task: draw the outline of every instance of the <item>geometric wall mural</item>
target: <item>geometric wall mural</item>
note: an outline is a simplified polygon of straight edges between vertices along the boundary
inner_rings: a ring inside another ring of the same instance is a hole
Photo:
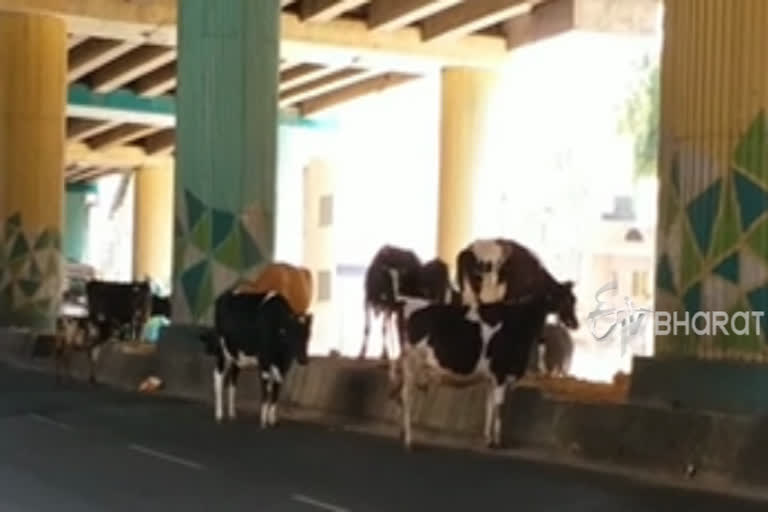
[[[768,127],[765,112],[761,111],[729,151],[727,167],[704,154],[701,148],[679,147],[672,153],[670,162],[661,174],[657,270],[657,310],[682,313],[688,311],[691,316],[698,311],[765,311],[759,335],[752,329],[749,335],[731,335],[700,336],[693,333],[657,337],[657,351],[661,354],[683,354],[722,359],[735,358],[758,361],[766,360],[768,336],[768,201]],[[743,328],[743,318],[736,321],[737,330]],[[754,327],[755,319],[750,317],[749,321]]]
[[[59,230],[50,227],[36,233],[31,232],[25,227],[22,215],[18,212],[8,216],[0,226],[0,325],[25,327],[48,330],[52,328],[60,305],[62,268],[61,236]]]
[[[250,276],[267,262],[272,240],[272,219],[257,206],[253,206],[238,214],[207,206],[201,199],[185,188],[176,208],[174,255],[174,282],[177,291],[174,295],[174,316],[195,323],[212,321],[212,306],[215,299],[221,292],[229,288],[244,276]]]

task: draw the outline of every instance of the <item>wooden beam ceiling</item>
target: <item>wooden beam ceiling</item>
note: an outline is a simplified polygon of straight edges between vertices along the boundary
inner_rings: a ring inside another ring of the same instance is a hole
[[[174,149],[176,141],[175,130],[171,129],[167,129],[156,133],[146,138],[144,142],[144,146],[145,150],[148,155],[156,155],[169,153]]]
[[[380,30],[389,31],[400,29],[429,17],[437,13],[462,2],[464,0],[372,0],[369,8],[368,23],[369,28],[374,31]]]
[[[346,68],[335,72],[327,76],[290,89],[280,93],[279,98],[279,105],[281,108],[301,102],[309,98],[327,93],[335,89],[341,88],[369,77],[377,73],[371,70],[356,68]]]
[[[425,20],[422,25],[423,37],[425,41],[433,41],[451,39],[456,39],[524,14],[530,11],[532,4],[531,0],[485,0],[481,2],[465,2],[448,9]]]
[[[575,0],[552,0],[548,2],[539,4],[526,14],[508,20],[504,25],[508,41],[508,48],[512,49],[534,43],[566,32],[574,28]]]
[[[176,62],[172,62],[150,73],[139,78],[132,89],[138,94],[144,96],[158,96],[167,93],[175,88],[177,84],[177,66]]]
[[[93,149],[101,149],[112,146],[118,146],[128,144],[134,141],[158,132],[161,128],[151,126],[132,124],[123,124],[86,140],[86,143]]]
[[[72,49],[69,54],[69,59],[68,78],[69,82],[74,82],[91,72],[115,60],[138,47],[139,43],[97,38],[91,38],[84,41]]]
[[[75,118],[69,117],[67,120],[66,134],[69,141],[81,141],[99,134],[115,127],[119,123],[113,122]]]
[[[328,22],[339,17],[346,12],[353,10],[369,2],[371,0],[302,0],[300,7],[301,17],[303,21],[316,22]]]
[[[397,73],[385,73],[385,74],[362,80],[358,82],[306,100],[299,103],[299,107],[300,113],[304,116],[309,116],[361,97],[374,93],[380,92],[417,79],[419,75],[413,75]]]
[[[338,71],[338,68],[329,67],[316,64],[302,64],[281,73],[279,81],[279,90],[282,91],[296,87],[319,79]]]
[[[133,81],[140,77],[174,61],[176,57],[175,49],[162,46],[148,45],[136,49],[92,73],[90,82],[94,91],[101,93],[107,93]]]

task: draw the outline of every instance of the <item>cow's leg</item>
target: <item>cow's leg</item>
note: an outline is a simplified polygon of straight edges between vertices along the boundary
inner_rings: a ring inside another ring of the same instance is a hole
[[[101,346],[97,344],[86,348],[86,352],[88,356],[89,362],[89,384],[96,384],[95,372],[95,368],[100,354]]]
[[[370,333],[371,311],[371,307],[366,303],[364,310],[364,328],[362,344],[358,355],[358,359],[360,360],[364,359],[366,354]]]
[[[380,354],[380,359],[385,360],[392,357],[390,356],[388,347],[389,345],[389,339],[390,331],[391,315],[388,311],[382,315],[382,346]]]
[[[267,426],[269,409],[269,404],[273,386],[272,377],[269,371],[261,371],[261,396],[260,419],[261,428],[266,428]]]
[[[411,415],[412,403],[414,392],[414,373],[416,366],[416,355],[411,353],[403,354],[403,373],[401,387],[402,429],[401,433],[405,447],[410,450],[412,445]]]
[[[238,377],[239,377],[240,369],[237,365],[233,365],[227,375],[228,405],[228,415],[230,420],[234,420],[236,417],[236,389]]]
[[[214,409],[215,419],[217,422],[221,422],[223,417],[223,384],[229,370],[230,362],[225,360],[224,354],[219,353],[213,372],[214,402]]]
[[[489,412],[487,416],[486,429],[486,441],[489,447],[495,448],[501,446],[502,423],[501,415],[501,411],[504,401],[507,388],[506,383],[502,380],[493,379],[488,394],[488,402]]]
[[[277,424],[277,408],[282,382],[282,374],[276,366],[272,366],[271,369],[272,387],[269,399],[269,406],[267,414],[267,420],[268,426],[273,427]]]

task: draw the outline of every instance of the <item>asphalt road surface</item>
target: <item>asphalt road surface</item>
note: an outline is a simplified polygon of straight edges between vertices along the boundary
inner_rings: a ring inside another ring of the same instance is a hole
[[[299,512],[398,511],[559,511],[766,511],[768,506],[721,497],[655,488],[622,479],[566,468],[439,449],[422,449],[408,455],[396,441],[284,422],[276,430],[260,431],[254,417],[243,416],[235,423],[215,425],[210,408],[177,400],[145,397],[77,384],[56,385],[51,376],[0,367],[0,512],[131,511],[294,511]]]

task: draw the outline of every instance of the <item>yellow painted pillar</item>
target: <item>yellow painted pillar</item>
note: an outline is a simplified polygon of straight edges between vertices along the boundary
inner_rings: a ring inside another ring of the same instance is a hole
[[[147,165],[138,170],[135,175],[134,230],[134,260],[133,267],[134,279],[142,280],[148,277],[162,286],[164,290],[169,290],[172,277],[173,246],[174,192],[174,162],[171,157]]]
[[[733,359],[768,362],[768,210],[768,57],[768,3],[764,0],[677,0],[665,3],[664,42],[661,65],[660,188],[656,281],[656,310],[676,315],[681,324],[657,328],[656,352],[660,357],[685,355],[708,359]],[[726,328],[714,326],[712,312],[728,313]],[[681,323],[688,315],[689,320],[700,312],[696,330]]]
[[[454,270],[457,253],[472,240],[474,228],[474,214],[477,176],[482,162],[486,136],[489,124],[490,105],[498,75],[492,71],[461,68],[448,68],[442,71],[441,115],[440,126],[440,154],[439,199],[437,254]]]
[[[45,330],[51,330],[59,307],[62,288],[62,242],[64,190],[63,172],[64,163],[67,50],[67,35],[65,22],[57,18],[37,15],[0,13],[0,324],[25,326]]]

